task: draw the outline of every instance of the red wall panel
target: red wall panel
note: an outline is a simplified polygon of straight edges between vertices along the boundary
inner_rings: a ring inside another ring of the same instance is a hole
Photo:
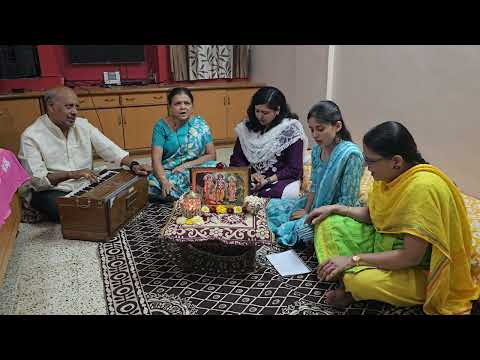
[[[131,80],[136,81],[151,81],[155,77],[157,83],[169,82],[168,45],[145,45],[145,62],[136,64],[107,64],[103,65],[93,64],[71,64],[69,58],[67,49],[62,45],[37,45],[41,71],[41,76],[37,78],[4,80],[0,80],[0,93],[9,93],[12,89],[21,88],[28,90],[43,90],[66,83],[71,84],[77,83],[81,85],[89,84],[96,85],[101,85],[103,82],[103,72],[108,71],[120,71],[121,79],[125,81]]]

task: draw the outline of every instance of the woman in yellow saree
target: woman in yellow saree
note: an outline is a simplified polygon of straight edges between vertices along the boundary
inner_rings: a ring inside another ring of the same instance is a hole
[[[424,160],[418,151],[413,137],[405,127],[397,122],[385,122],[368,131],[363,138],[364,159],[375,181],[366,207],[350,207],[339,205],[329,205],[314,210],[305,221],[315,225],[315,248],[319,264],[317,275],[320,281],[340,280],[340,287],[326,294],[328,304],[338,307],[344,307],[355,301],[366,300],[378,300],[397,306],[423,305],[424,312],[428,314],[469,314],[472,307],[472,301],[479,298],[480,290],[471,273],[472,237],[465,207],[459,190],[444,173]]]

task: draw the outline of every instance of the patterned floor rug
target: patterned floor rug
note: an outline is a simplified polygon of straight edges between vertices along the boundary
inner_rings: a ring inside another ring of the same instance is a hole
[[[339,315],[343,314],[362,315],[400,314],[415,315],[423,314],[421,307],[399,308],[373,301],[355,303],[344,310],[337,310],[325,303],[325,292],[335,287],[334,283],[317,281],[314,273],[285,278],[279,275],[266,258],[267,254],[286,250],[276,246],[263,246],[256,253],[257,262],[256,270],[250,274],[225,276],[202,273],[184,273],[179,266],[179,250],[176,245],[159,239],[159,230],[167,220],[172,208],[162,204],[150,204],[126,226],[112,242],[99,244],[99,249],[102,265],[104,282],[109,314],[192,314],[196,315],[211,314],[221,315],[232,314],[278,315],[282,314],[329,315]],[[317,263],[313,250],[298,251],[300,256],[311,269],[315,269]]]

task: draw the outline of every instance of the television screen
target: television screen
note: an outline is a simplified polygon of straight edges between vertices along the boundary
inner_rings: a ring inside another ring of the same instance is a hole
[[[0,46],[0,79],[7,79],[30,78],[40,76],[40,65],[36,46],[30,45],[15,45],[3,46]]]
[[[70,45],[65,47],[67,47],[70,57],[70,62],[73,64],[108,64],[131,63],[144,62],[144,45]]]

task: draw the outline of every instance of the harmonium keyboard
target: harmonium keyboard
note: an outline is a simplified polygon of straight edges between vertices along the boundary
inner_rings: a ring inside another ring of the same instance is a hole
[[[116,171],[107,170],[99,176],[99,181],[72,192],[56,199],[62,228],[63,238],[68,239],[99,241],[106,241],[111,240],[119,229],[145,206],[148,200],[148,186],[146,177],[137,175],[129,171],[123,169]]]

